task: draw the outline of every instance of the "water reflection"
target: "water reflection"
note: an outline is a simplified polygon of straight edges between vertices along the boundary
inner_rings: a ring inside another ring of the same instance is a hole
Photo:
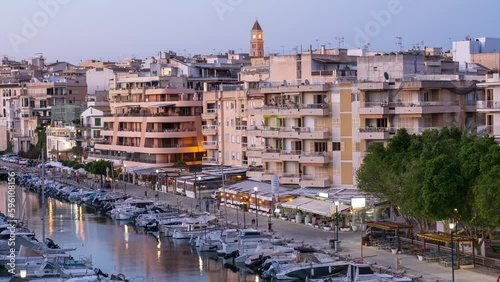
[[[52,239],[63,248],[74,248],[78,249],[71,255],[76,256],[91,256],[95,267],[101,268],[104,272],[117,274],[122,273],[131,278],[140,276],[145,277],[147,281],[211,281],[215,282],[224,281],[258,281],[256,276],[226,268],[218,261],[214,253],[210,254],[199,253],[190,247],[187,240],[169,240],[165,238],[158,239],[137,229],[131,224],[113,221],[109,218],[90,213],[88,208],[66,203],[62,203],[53,199],[48,199],[46,215],[47,223],[47,237]],[[18,214],[30,219],[28,223],[30,228],[36,232],[38,239],[42,239],[42,217],[41,210],[42,204],[40,196],[30,193],[25,193],[19,190],[17,194],[20,202],[26,203],[18,207]],[[7,190],[6,185],[0,183],[0,192],[3,196]]]

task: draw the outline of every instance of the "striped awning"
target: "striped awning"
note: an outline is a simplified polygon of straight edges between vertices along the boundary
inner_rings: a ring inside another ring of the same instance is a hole
[[[417,236],[425,239],[440,242],[446,243],[450,243],[451,241],[451,237],[449,233],[439,232],[435,233],[421,233],[417,234]],[[459,236],[455,234],[453,234],[453,241],[458,242],[472,242],[475,240],[472,238],[463,236]]]

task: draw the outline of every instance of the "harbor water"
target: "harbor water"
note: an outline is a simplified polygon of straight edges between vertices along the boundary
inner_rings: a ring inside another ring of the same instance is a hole
[[[128,279],[135,281],[259,281],[259,277],[245,271],[230,267],[217,260],[215,254],[205,253],[199,253],[189,245],[187,240],[174,240],[166,238],[158,239],[154,236],[137,229],[131,223],[115,221],[108,217],[96,214],[82,206],[62,202],[47,197],[45,224],[45,234],[62,248],[77,248],[70,254],[76,258],[80,256],[92,257],[93,266],[99,268],[105,273],[114,274],[123,273]],[[30,229],[35,231],[37,239],[41,240],[43,227],[42,216],[42,200],[39,195],[25,191],[20,187],[16,187],[16,204],[17,217],[28,219],[28,225]],[[7,183],[0,181],[0,211],[6,213]]]

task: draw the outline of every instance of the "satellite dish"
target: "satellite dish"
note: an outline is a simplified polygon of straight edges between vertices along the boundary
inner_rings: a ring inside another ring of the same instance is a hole
[[[308,79],[305,80],[305,85],[310,85],[310,83]]]
[[[384,76],[385,80],[389,80],[389,74],[386,72],[384,72]]]
[[[326,103],[330,102],[329,101],[329,100],[326,96],[324,99],[325,104]]]
[[[286,80],[283,81],[283,86],[288,86],[288,84]]]

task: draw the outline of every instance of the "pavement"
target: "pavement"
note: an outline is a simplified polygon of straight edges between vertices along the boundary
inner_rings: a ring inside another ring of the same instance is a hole
[[[210,212],[219,216],[222,223],[236,226],[238,222],[242,227],[245,219],[247,228],[255,228],[267,231],[269,218],[272,223],[272,230],[276,236],[291,239],[296,242],[302,242],[315,248],[345,258],[360,259],[363,251],[363,260],[367,263],[373,264],[384,272],[391,272],[403,274],[412,278],[416,281],[431,282],[438,282],[452,281],[452,267],[445,267],[435,263],[428,263],[424,261],[419,261],[414,255],[400,254],[393,254],[389,251],[379,249],[375,247],[364,246],[361,252],[361,231],[339,232],[340,251],[336,253],[330,247],[329,241],[335,236],[334,231],[327,231],[300,224],[269,217],[265,215],[258,215],[258,227],[250,225],[251,220],[256,218],[255,213],[238,211],[230,207],[225,207],[221,204],[219,212],[214,204],[209,206]],[[458,282],[479,281],[499,281],[500,271],[476,265],[475,269],[454,269],[454,281]],[[159,192],[158,202],[192,212],[201,212],[196,210],[196,206],[200,203],[198,199],[189,198],[171,193]],[[155,191],[142,186],[120,183],[113,189],[124,191],[133,196],[145,199],[145,191],[148,191],[148,198],[155,199]],[[90,188],[90,182],[77,183],[73,180],[56,177],[61,181],[84,188]],[[201,211],[205,211],[205,205],[202,201]],[[400,263],[397,269],[397,259]],[[11,168],[16,166],[10,164]],[[227,209],[227,215],[224,214]]]

